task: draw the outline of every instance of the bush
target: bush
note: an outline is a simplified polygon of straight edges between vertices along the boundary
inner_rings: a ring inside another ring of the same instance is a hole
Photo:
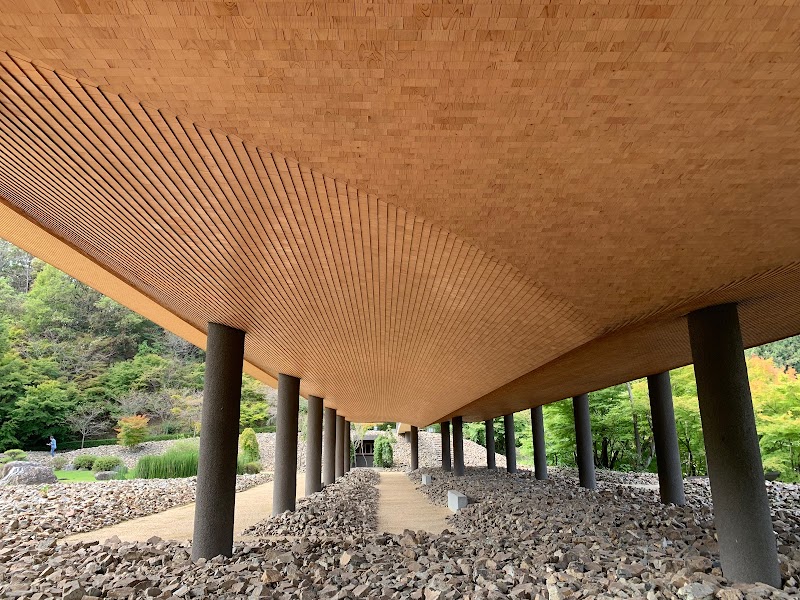
[[[138,462],[136,468],[136,477],[146,479],[163,479],[193,477],[197,475],[199,453],[195,450],[171,449],[162,455],[142,457]]]
[[[393,451],[390,439],[386,436],[381,435],[375,439],[373,460],[374,466],[386,468],[392,467],[393,463]]]
[[[84,455],[80,455],[74,458],[72,462],[75,469],[80,470],[91,470],[94,464],[98,457],[93,455],[86,454]]]
[[[27,459],[27,453],[20,449],[9,449],[4,452],[0,457],[0,464],[4,464],[13,461],[23,461]]]
[[[63,456],[54,457],[52,462],[54,470],[64,470],[68,463],[67,459]]]
[[[255,431],[251,428],[247,428],[240,434],[239,441],[239,446],[242,454],[248,462],[255,462],[260,461],[260,452],[257,437]]]
[[[103,456],[96,459],[91,469],[96,472],[101,471],[110,471],[114,470],[124,463],[119,457],[113,456]]]
[[[115,429],[118,433],[117,437],[120,444],[126,447],[134,447],[144,442],[147,437],[149,418],[141,415],[132,415],[134,416],[124,417],[119,420],[118,425]]]
[[[260,462],[249,462],[243,465],[244,474],[258,474],[261,470],[261,466]]]

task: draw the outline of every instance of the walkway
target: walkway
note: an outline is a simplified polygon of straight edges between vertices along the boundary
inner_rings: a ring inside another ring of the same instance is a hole
[[[162,512],[124,522],[104,528],[67,537],[65,541],[103,541],[116,535],[121,541],[145,541],[151,537],[156,536],[166,540],[190,540],[193,536],[195,503],[185,505],[172,508]],[[272,505],[273,482],[271,481],[236,494],[234,530],[234,540],[243,539],[240,532],[271,515]],[[297,498],[304,497],[304,473],[297,473]]]
[[[448,508],[431,504],[423,493],[418,491],[405,472],[381,472],[378,487],[380,495],[378,517],[378,532],[401,533],[406,529],[427,531],[433,533],[439,533],[448,526],[444,519],[452,513]],[[158,513],[89,532],[80,533],[67,537],[64,541],[104,541],[114,536],[123,541],[145,541],[154,536],[167,540],[190,540],[193,534],[195,504],[191,503]],[[246,540],[254,538],[242,536],[242,531],[271,515],[273,482],[269,482],[236,494],[234,540]],[[297,473],[297,498],[304,496],[304,473]]]
[[[432,504],[423,493],[417,490],[414,484],[404,472],[383,471],[379,473],[381,478],[378,488],[380,495],[378,515],[378,532],[401,533],[406,529],[415,530],[423,530],[433,533],[441,533],[447,526],[445,518],[453,513],[446,507]]]

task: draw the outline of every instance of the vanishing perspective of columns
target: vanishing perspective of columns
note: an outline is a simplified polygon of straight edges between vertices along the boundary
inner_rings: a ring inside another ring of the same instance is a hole
[[[494,422],[493,418],[485,421],[485,436],[487,459],[487,469],[496,469],[496,460],[495,441]]]
[[[298,422],[300,378],[280,373],[278,377],[278,399],[276,421],[275,454],[272,515],[277,515],[287,511],[294,511],[296,502]]]
[[[218,323],[208,323],[208,330],[200,442],[192,548],[192,556],[194,560],[201,558],[209,559],[219,555],[231,557],[233,545],[235,497],[241,391],[245,332]]]
[[[576,452],[580,486],[589,489],[596,489],[596,484],[591,427],[588,393],[573,397],[573,411],[576,440]]]
[[[419,469],[418,450],[418,428],[415,426],[411,426],[410,435],[410,467],[412,471]]]
[[[336,475],[335,461],[336,453],[336,426],[337,418],[335,409],[326,407],[324,409],[323,444],[323,485],[329,485],[335,481]]]
[[[740,582],[762,582],[779,588],[781,583],[776,544],[767,496],[737,307],[734,303],[697,310],[688,315],[689,332],[712,498],[714,518],[720,550],[722,573],[728,580]]]
[[[534,456],[534,466],[535,478],[538,480],[544,480],[548,479],[548,475],[545,440],[544,431],[543,410],[542,406],[537,406],[530,410],[532,429],[532,441]]]
[[[505,448],[507,468],[507,473],[517,473],[516,460],[516,450],[514,426],[514,415],[512,413],[504,416],[504,430]]]
[[[445,421],[440,424],[441,434],[441,445],[442,467],[443,471],[451,471],[452,467],[451,454],[450,423],[449,421]]]
[[[344,416],[338,414],[336,418],[335,461],[335,480],[337,480],[344,475],[344,455],[345,433],[345,426],[346,422]]]
[[[452,418],[452,422],[453,432],[452,430],[453,445],[454,474],[457,476],[463,476],[465,473],[464,457],[463,442],[463,419],[460,415]]]
[[[661,501],[666,504],[670,503],[683,506],[685,502],[684,486],[681,468],[681,462],[676,427],[669,371],[647,377],[652,420],[652,425],[658,472],[660,496]]]
[[[306,433],[305,480],[305,495],[310,495],[322,489],[322,455],[323,433],[323,399],[309,394],[308,399],[307,428]]]

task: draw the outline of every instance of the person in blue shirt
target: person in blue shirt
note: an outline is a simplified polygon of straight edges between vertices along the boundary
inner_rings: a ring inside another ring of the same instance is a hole
[[[50,451],[51,457],[54,457],[56,449],[56,440],[51,434],[48,444],[49,448],[50,446]]]

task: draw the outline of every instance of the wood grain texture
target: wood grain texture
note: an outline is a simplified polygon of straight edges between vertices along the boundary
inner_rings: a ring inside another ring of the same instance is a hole
[[[499,3],[167,2],[0,0],[1,99],[0,118],[0,194],[16,209],[199,331],[214,319],[248,330],[247,361],[273,375],[280,371],[302,376],[304,392],[324,396],[352,420],[399,419],[420,425],[460,411],[470,418],[485,418],[689,362],[683,317],[688,309],[725,299],[741,302],[746,343],[753,344],[800,332],[796,270],[800,255],[800,73],[800,3],[734,2]]]

